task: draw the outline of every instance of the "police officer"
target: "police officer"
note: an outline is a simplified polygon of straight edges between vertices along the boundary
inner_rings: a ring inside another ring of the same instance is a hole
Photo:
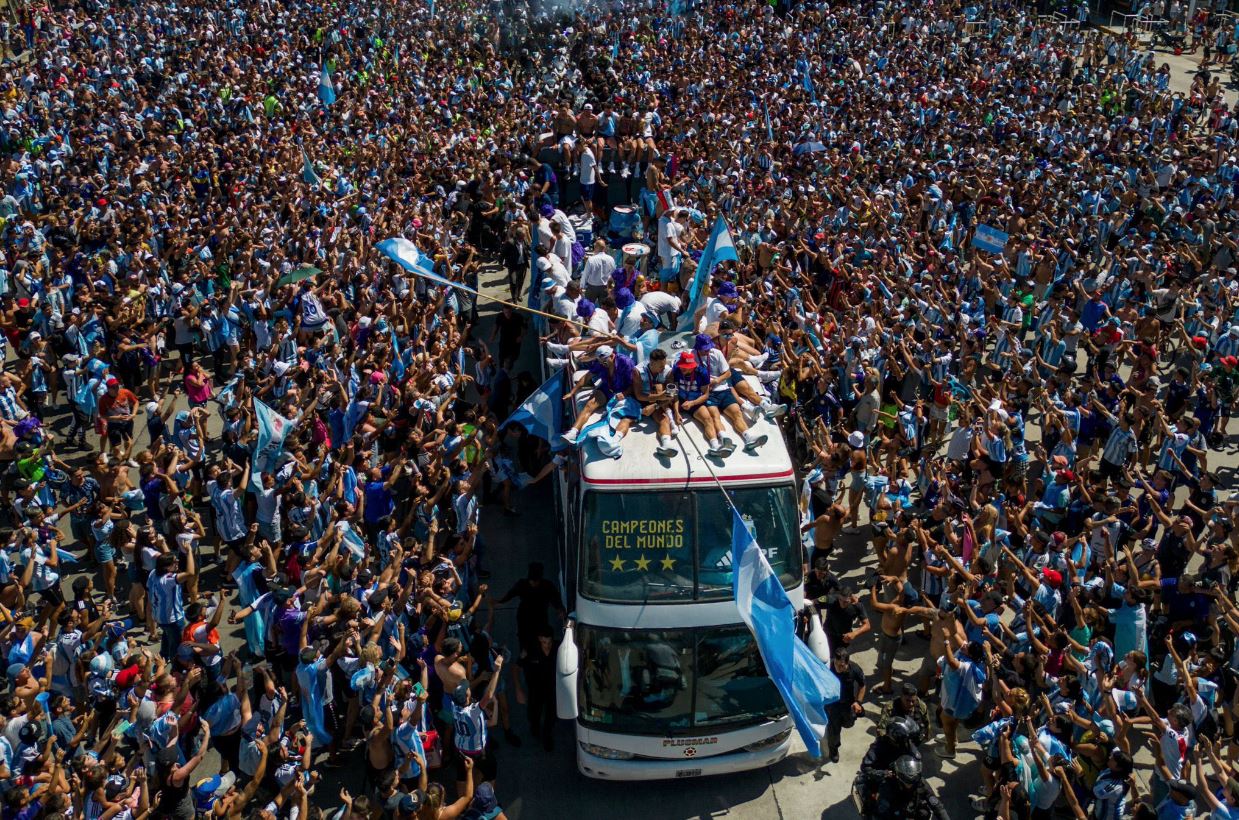
[[[911,755],[904,755],[896,760],[891,771],[877,783],[872,803],[865,807],[864,817],[868,820],[948,820],[948,814],[939,800],[922,777],[921,761]]]

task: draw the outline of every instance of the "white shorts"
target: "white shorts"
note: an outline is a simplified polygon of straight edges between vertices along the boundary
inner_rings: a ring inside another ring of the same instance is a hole
[[[569,135],[566,135],[560,138],[559,143],[560,147],[574,148],[576,143],[575,138]]]

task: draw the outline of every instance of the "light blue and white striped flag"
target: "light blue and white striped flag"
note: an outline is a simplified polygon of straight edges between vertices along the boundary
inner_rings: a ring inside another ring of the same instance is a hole
[[[563,368],[554,373],[505,420],[500,429],[514,423],[519,424],[532,435],[542,438],[552,444],[552,449],[562,449],[563,445],[562,436],[564,395],[567,391]]]
[[[702,305],[707,282],[714,266],[723,261],[739,261],[733,240],[725,220],[721,215],[717,218],[709,239],[703,251],[689,289],[690,302],[687,311],[681,315],[677,328],[680,333],[692,329],[694,315]]]
[[[441,285],[469,293],[475,296],[479,295],[475,289],[461,283],[452,281],[434,272],[433,268],[434,264],[433,259],[420,251],[411,241],[401,237],[393,237],[378,243],[375,248],[407,271]]]
[[[323,181],[315,171],[307,152],[303,148],[303,181],[315,187],[321,187]]]
[[[737,512],[733,508],[733,531],[732,556],[734,597],[741,617],[754,635],[768,674],[778,690],[809,753],[815,758],[821,755],[820,743],[828,722],[825,707],[840,698],[840,682],[826,663],[818,659],[795,633],[793,604],[756,541]]]
[[[253,471],[260,474],[274,471],[278,465],[278,460],[283,450],[285,439],[294,426],[292,421],[278,414],[262,401],[254,397],[253,404],[258,430],[257,446],[253,458]]]
[[[335,102],[337,98],[335,88],[329,72],[325,63],[321,66],[320,79],[318,90],[318,97],[323,104],[329,106]]]

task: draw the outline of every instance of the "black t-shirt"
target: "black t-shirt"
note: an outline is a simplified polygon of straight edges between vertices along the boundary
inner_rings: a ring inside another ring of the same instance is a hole
[[[522,333],[525,324],[525,320],[521,314],[514,312],[507,317],[501,313],[495,318],[500,348],[507,348],[515,346]]]
[[[805,597],[810,600],[816,600],[836,591],[839,587],[838,579],[831,573],[827,572],[821,577],[814,571],[806,578],[805,589]]]
[[[524,577],[518,581],[499,602],[503,603],[518,597],[519,601],[516,615],[518,632],[524,636],[542,627],[549,627],[548,608],[563,609],[558,591],[555,585],[545,579],[535,583]]]
[[[549,654],[543,654],[539,647],[520,659],[518,663],[524,672],[527,686],[530,692],[541,694],[553,693],[556,665],[556,652],[554,646]]]
[[[836,638],[852,630],[857,624],[866,620],[866,615],[863,607],[858,601],[846,607],[842,606],[836,601],[825,606],[825,629],[829,635]]]
[[[846,672],[842,674],[836,673],[840,683],[840,695],[837,706],[850,709],[851,705],[857,701],[857,695],[865,683],[864,675],[858,665],[849,661],[849,666]]]

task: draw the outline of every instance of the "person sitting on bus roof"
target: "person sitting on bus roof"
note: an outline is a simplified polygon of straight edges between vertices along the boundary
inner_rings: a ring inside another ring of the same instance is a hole
[[[734,382],[738,380],[742,382],[744,378],[729,368],[725,356],[721,353],[707,334],[698,334],[695,338],[694,348],[699,359],[711,377],[707,404],[717,408],[744,440],[744,449],[751,453],[768,440],[767,435],[756,435],[750,430],[734,391]]]
[[[570,400],[578,393],[592,388],[593,392],[576,418],[570,429],[564,433],[564,440],[571,444],[576,442],[582,428],[593,413],[604,408],[617,396],[631,395],[635,366],[633,359],[625,355],[616,353],[612,346],[604,344],[595,349],[592,359],[586,357],[580,361],[587,366],[588,375],[565,396],[565,400]],[[632,424],[632,419],[624,419],[616,433],[621,437]]]
[[[768,419],[783,415],[787,408],[764,397],[744,378],[745,374],[753,375],[765,381],[776,381],[780,374],[777,370],[763,374],[757,370],[755,364],[764,363],[768,354],[762,353],[752,357],[748,352],[752,348],[740,338],[735,326],[730,320],[724,319],[719,323],[718,346],[711,350],[709,359],[711,370],[725,364],[732,371],[728,380],[746,412],[756,413],[759,407]]]
[[[710,380],[709,371],[699,363],[693,351],[684,351],[679,356],[675,367],[674,383],[679,404],[674,409],[677,423],[682,424],[681,411],[694,418],[701,424],[709,447],[708,455],[725,457],[734,451],[735,445],[731,440],[721,436],[722,420],[718,407],[708,405]]]
[[[666,389],[670,371],[667,364],[667,353],[661,349],[654,349],[644,364],[638,366],[633,385],[635,398],[642,404],[642,414],[656,421],[658,432],[658,443],[657,454],[669,458],[674,457],[678,452],[672,441],[674,426],[673,408],[674,398]]]

